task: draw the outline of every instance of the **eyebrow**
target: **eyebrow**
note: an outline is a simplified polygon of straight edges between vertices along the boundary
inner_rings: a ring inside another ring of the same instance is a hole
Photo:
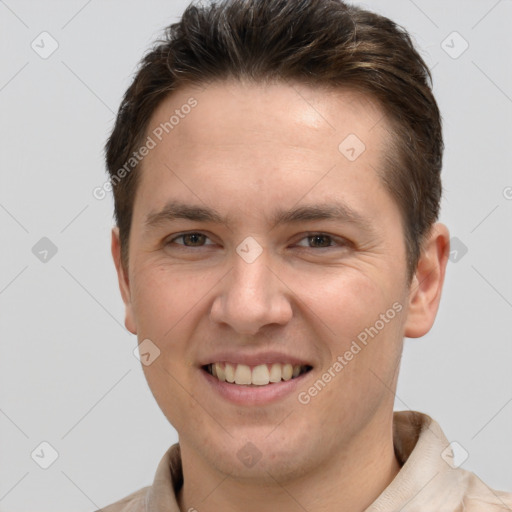
[[[338,202],[330,203],[307,205],[295,207],[289,210],[280,209],[274,212],[271,218],[272,230],[279,225],[310,221],[325,220],[334,220],[353,224],[370,233],[375,233],[374,227],[370,220],[346,204]],[[233,222],[234,218],[230,216],[223,216],[212,208],[175,201],[170,201],[159,211],[149,213],[146,217],[144,225],[147,230],[177,219],[183,219],[191,221],[221,224],[228,226]]]

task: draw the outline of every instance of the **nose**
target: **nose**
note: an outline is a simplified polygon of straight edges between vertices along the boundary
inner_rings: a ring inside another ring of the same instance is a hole
[[[290,321],[293,313],[290,298],[291,292],[275,271],[270,268],[268,254],[266,250],[253,262],[249,263],[235,253],[233,260],[233,268],[223,280],[211,307],[210,316],[211,320],[220,324],[227,324],[238,333],[248,335],[255,335],[264,327],[271,324],[284,325]]]

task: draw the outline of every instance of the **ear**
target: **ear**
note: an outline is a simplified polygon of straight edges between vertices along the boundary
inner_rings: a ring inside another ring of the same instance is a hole
[[[119,235],[119,230],[116,225],[112,230],[111,250],[118,277],[119,286],[122,298],[125,305],[125,327],[133,334],[137,334],[135,319],[131,299],[130,286],[128,274],[128,269],[125,269],[121,259],[121,247]]]
[[[415,274],[411,282],[409,293],[409,301],[407,317],[404,328],[404,336],[411,338],[417,338],[423,336],[431,329],[438,311],[449,253],[450,243],[449,231],[445,225],[440,223],[435,223],[432,227],[430,233],[423,243],[420,257]]]

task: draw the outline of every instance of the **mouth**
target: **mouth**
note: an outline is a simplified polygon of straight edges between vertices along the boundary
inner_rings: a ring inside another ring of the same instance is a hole
[[[312,366],[308,365],[293,365],[290,363],[283,363],[261,364],[254,366],[225,362],[216,362],[205,365],[200,368],[221,382],[252,387],[258,387],[270,385],[294,379],[312,370]]]

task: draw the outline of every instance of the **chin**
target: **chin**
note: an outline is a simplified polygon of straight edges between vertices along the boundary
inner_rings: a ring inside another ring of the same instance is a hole
[[[280,436],[269,434],[272,429],[265,428],[256,433],[253,427],[248,435],[240,432],[234,437],[227,436],[220,442],[214,446],[210,438],[207,449],[208,453],[204,453],[205,445],[202,445],[203,455],[216,470],[235,479],[242,481],[247,480],[253,483],[270,483],[275,484],[276,480],[281,483],[298,478],[304,474],[314,470],[316,466],[321,464],[321,453],[320,448],[316,449],[298,435],[300,431],[307,431],[296,427],[292,432],[283,431]]]

